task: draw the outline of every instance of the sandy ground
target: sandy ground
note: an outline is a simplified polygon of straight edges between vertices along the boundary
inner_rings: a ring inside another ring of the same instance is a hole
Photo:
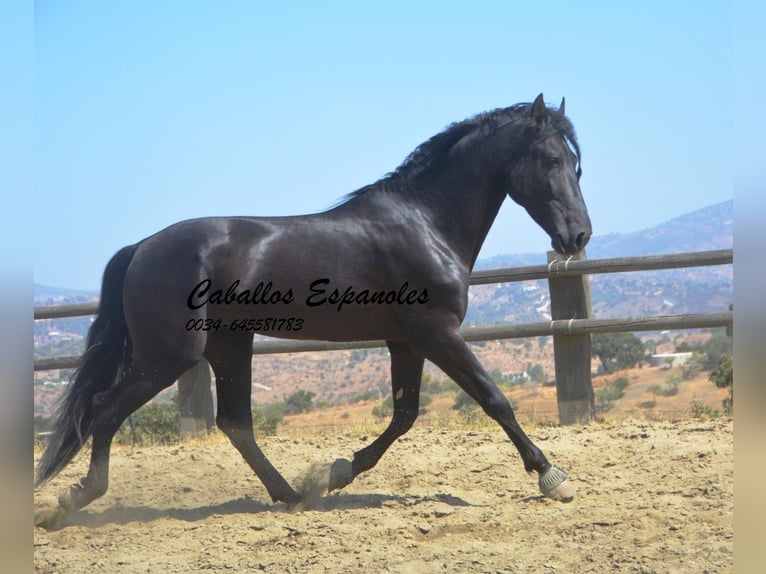
[[[230,444],[221,441],[172,447],[118,448],[112,454],[110,491],[87,508],[66,518],[59,530],[34,529],[34,570],[41,573],[250,572],[336,573],[369,572],[426,573],[434,572],[529,573],[631,572],[720,573],[733,570],[733,430],[731,421],[714,420],[671,423],[629,422],[573,428],[539,427],[528,432],[553,462],[568,469],[578,492],[572,504],[561,504],[540,497],[535,477],[526,475],[514,448],[501,432],[434,430],[419,426],[397,442],[377,466],[340,492],[320,499],[312,510],[288,510],[284,504],[272,504],[264,489]],[[311,438],[274,437],[261,441],[266,454],[296,487],[313,463],[328,463],[338,457],[348,457],[373,438],[349,434]],[[35,493],[35,508],[42,508],[85,471],[88,458],[81,456],[50,484]]]

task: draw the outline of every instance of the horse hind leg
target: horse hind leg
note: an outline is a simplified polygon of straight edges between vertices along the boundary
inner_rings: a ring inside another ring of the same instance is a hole
[[[59,497],[59,511],[51,516],[46,516],[36,521],[43,526],[51,526],[59,521],[66,514],[81,509],[94,500],[104,495],[108,488],[109,458],[112,439],[122,423],[129,415],[147,402],[163,389],[171,385],[179,372],[167,373],[163,376],[147,377],[140,369],[132,368],[120,382],[111,388],[94,396],[92,400],[93,406],[92,441],[90,463],[86,476],[82,477],[79,482],[72,485]]]
[[[229,439],[261,481],[274,502],[280,501],[293,505],[301,502],[301,497],[289,484],[267,458],[255,441],[251,407],[251,370],[252,336],[226,337],[219,335],[215,340],[211,337],[205,354],[216,375],[216,392],[218,401],[216,423],[219,428]]]
[[[409,344],[388,342],[391,359],[391,366],[393,402],[393,414],[389,425],[379,437],[366,447],[355,453],[353,461],[349,462],[345,459],[338,459],[331,465],[328,491],[345,487],[359,474],[374,467],[391,444],[410,429],[418,416],[420,387],[424,362],[424,357],[414,353]]]

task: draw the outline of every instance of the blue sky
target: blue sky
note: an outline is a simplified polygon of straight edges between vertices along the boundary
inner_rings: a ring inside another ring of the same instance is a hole
[[[552,105],[567,97],[567,111],[577,130],[583,155],[582,187],[597,235],[638,230],[732,197],[733,93],[733,10],[730,2],[545,2],[372,2],[89,2],[73,0],[65,3],[39,2],[34,9],[34,188],[35,230],[32,243],[35,283],[76,288],[98,288],[105,263],[115,251],[181,219],[212,215],[287,215],[325,210],[346,194],[391,172],[414,147],[453,122],[486,110],[531,100],[541,91]],[[521,208],[507,200],[480,255],[546,251],[550,241]]]

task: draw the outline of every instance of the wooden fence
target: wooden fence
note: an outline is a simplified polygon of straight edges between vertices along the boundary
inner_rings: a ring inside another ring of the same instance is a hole
[[[733,249],[679,254],[587,260],[583,254],[567,258],[553,252],[548,252],[548,264],[482,271],[475,271],[470,278],[470,285],[479,285],[542,279],[548,279],[551,301],[551,321],[525,324],[467,328],[461,331],[467,341],[477,341],[545,336],[553,336],[559,422],[563,424],[589,422],[595,411],[591,374],[591,358],[590,335],[596,333],[674,330],[733,326],[732,311],[648,317],[604,319],[592,319],[588,276],[594,274],[656,270],[733,264]],[[181,425],[190,429],[212,422],[211,400],[198,391],[206,382],[209,396],[209,372],[198,370],[179,380],[179,400],[185,422]],[[286,340],[255,340],[252,354],[268,354],[372,348],[385,347],[385,341],[338,342]],[[34,308],[34,320],[93,315],[97,312],[98,302],[84,304]],[[79,356],[35,359],[34,371],[76,367]]]

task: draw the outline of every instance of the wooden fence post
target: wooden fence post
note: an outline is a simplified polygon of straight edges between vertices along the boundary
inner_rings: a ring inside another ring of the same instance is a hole
[[[213,428],[214,420],[210,368],[206,360],[202,359],[178,379],[178,391],[181,422],[181,435],[182,439],[194,438],[205,434]]]
[[[561,425],[589,423],[595,412],[595,406],[591,375],[591,334],[572,334],[554,335],[554,354],[559,421]],[[551,300],[551,315],[553,320],[590,319],[592,314],[589,279],[587,275],[560,277],[556,277],[556,270],[565,271],[568,261],[581,260],[586,258],[585,251],[573,256],[563,256],[550,250],[547,255],[550,272],[548,281]]]

